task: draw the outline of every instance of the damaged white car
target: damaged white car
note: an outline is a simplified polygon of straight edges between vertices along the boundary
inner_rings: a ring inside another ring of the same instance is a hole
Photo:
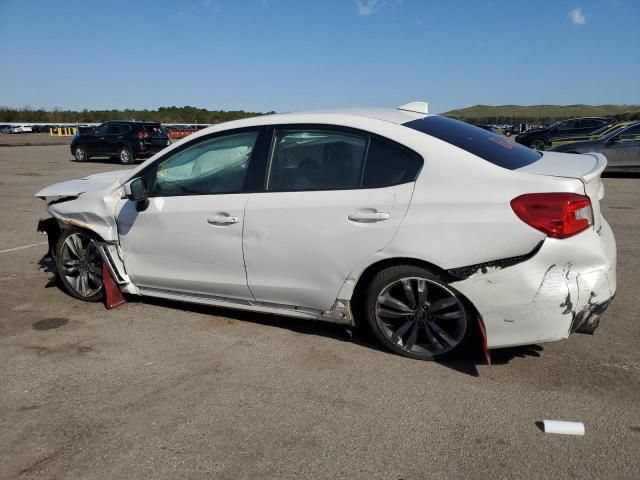
[[[354,325],[367,325],[387,348],[409,357],[426,360],[466,350],[484,339],[488,349],[564,339],[574,331],[593,332],[616,291],[616,247],[613,233],[600,211],[600,199],[605,195],[600,176],[607,163],[601,154],[575,155],[534,151],[486,131],[455,120],[427,114],[425,103],[416,102],[394,109],[364,109],[271,115],[214,125],[172,145],[134,169],[96,175],[47,187],[35,195],[46,200],[50,219],[41,221],[39,229],[47,233],[60,282],[76,298],[95,302],[104,298],[104,270],[125,293]]]

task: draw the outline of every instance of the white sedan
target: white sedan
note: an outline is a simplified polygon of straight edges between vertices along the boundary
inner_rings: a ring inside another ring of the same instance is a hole
[[[125,293],[369,327],[387,348],[411,358],[430,359],[462,352],[485,340],[488,349],[564,339],[574,331],[593,332],[616,291],[616,247],[613,233],[601,213],[599,203],[605,192],[600,177],[607,160],[600,154],[574,155],[533,151],[487,131],[451,119],[426,113],[426,104],[414,102],[395,109],[338,110],[261,116],[211,126],[174,144],[133,169],[101,174],[53,185],[35,194],[46,201],[50,218],[41,222],[39,229],[47,233],[61,284],[76,298],[95,302],[104,298],[103,264],[121,291]]]

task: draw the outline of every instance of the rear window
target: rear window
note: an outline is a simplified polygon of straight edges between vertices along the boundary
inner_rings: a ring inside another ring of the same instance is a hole
[[[165,132],[162,129],[160,125],[146,124],[143,127],[145,131],[146,131],[152,136],[156,137],[161,136],[165,136]]]
[[[514,170],[536,162],[541,157],[541,153],[513,142],[504,137],[463,122],[440,116],[433,116],[408,122],[403,125],[442,140],[473,154],[491,163],[507,169]]]

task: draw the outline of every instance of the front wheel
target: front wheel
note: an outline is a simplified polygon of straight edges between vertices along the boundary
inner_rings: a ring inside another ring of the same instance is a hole
[[[76,161],[81,162],[87,161],[88,157],[86,148],[82,145],[78,145],[75,150],[75,154],[74,154]]]
[[[545,139],[537,138],[530,141],[529,147],[536,150],[540,151],[544,151],[546,147],[546,142],[543,140]]]
[[[131,151],[128,147],[124,146],[120,149],[119,154],[119,158],[121,163],[126,165],[134,163],[134,157]]]
[[[102,260],[99,252],[94,242],[98,237],[91,232],[77,228],[70,228],[63,231],[56,248],[56,268],[58,276],[67,292],[74,297],[84,301],[97,302],[102,300],[104,292],[102,276]]]
[[[365,312],[370,327],[378,339],[389,349],[406,357],[423,360],[431,360],[454,356],[463,351],[473,335],[474,328],[472,308],[462,296],[436,275],[423,268],[412,266],[393,266],[380,271],[372,280],[365,299]]]

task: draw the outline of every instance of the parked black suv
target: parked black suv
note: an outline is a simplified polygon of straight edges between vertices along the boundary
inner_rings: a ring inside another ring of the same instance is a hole
[[[551,146],[553,140],[580,135],[587,135],[605,125],[615,123],[614,119],[603,118],[599,117],[588,117],[584,118],[571,119],[557,122],[547,127],[542,127],[529,130],[515,137],[516,142],[531,148],[538,150],[544,150]]]
[[[169,139],[159,123],[151,122],[123,121],[108,121],[85,133],[81,133],[74,138],[71,144],[71,152],[75,157],[77,161],[85,161],[92,157],[105,157],[116,158],[123,164],[132,164],[138,158],[146,158],[151,156],[163,149],[170,144]]]

